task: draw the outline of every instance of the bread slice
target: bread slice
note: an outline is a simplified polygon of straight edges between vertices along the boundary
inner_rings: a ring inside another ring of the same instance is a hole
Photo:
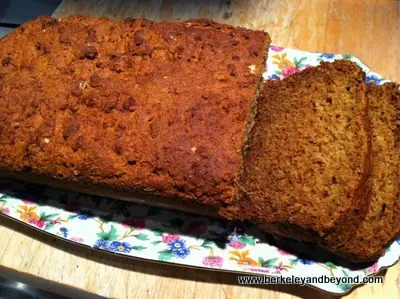
[[[372,180],[372,188],[373,194],[371,203],[366,216],[358,226],[356,231],[340,250],[341,255],[346,256],[352,260],[359,261],[371,261],[377,258],[383,253],[386,246],[390,245],[396,238],[400,236],[400,94],[399,85],[394,83],[387,83],[381,86],[369,85],[367,94],[369,102],[368,114],[372,122],[372,155],[373,159]]]
[[[71,16],[64,19],[41,17],[25,24],[0,40],[0,168],[2,177],[18,177],[59,187],[136,201],[136,192],[161,196],[158,201],[145,200],[150,204],[182,210],[187,210],[179,199],[194,203],[218,206],[222,203],[228,204],[236,192],[247,123],[263,72],[270,39],[267,33],[229,26],[206,20],[194,20],[176,23],[156,23],[141,19],[114,20],[79,16]]]
[[[347,60],[341,60],[331,63],[323,63],[317,67],[307,69],[282,80],[266,81],[258,101],[258,106],[254,126],[250,133],[243,170],[240,180],[240,195],[233,205],[222,208],[219,212],[224,216],[231,219],[239,218],[252,220],[265,230],[271,233],[335,249],[343,246],[366,213],[371,197],[371,191],[369,178],[371,165],[370,156],[369,126],[367,116],[367,106],[365,76],[359,67]]]

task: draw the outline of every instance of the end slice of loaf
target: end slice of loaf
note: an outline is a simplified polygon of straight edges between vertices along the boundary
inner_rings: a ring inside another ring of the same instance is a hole
[[[263,229],[275,234],[330,247],[341,247],[366,213],[371,195],[368,177],[370,173],[370,155],[369,126],[367,116],[367,101],[365,94],[364,74],[358,66],[348,60],[340,60],[333,63],[323,63],[317,67],[308,69],[282,80],[266,81],[258,101],[258,108],[254,126],[250,134],[240,185],[241,189],[239,199],[231,206],[221,209],[220,213],[227,218],[251,219]]]
[[[350,259],[358,261],[370,261],[379,257],[384,251],[386,246],[390,245],[396,238],[400,236],[400,96],[399,85],[394,83],[387,83],[381,86],[369,85],[367,94],[369,102],[368,114],[371,120],[372,134],[372,150],[373,166],[371,180],[372,178],[372,200],[366,216],[358,226],[357,230],[340,250],[342,255],[348,256]]]

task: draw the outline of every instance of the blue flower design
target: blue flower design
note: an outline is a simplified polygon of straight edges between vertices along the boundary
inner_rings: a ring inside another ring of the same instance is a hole
[[[375,84],[377,85],[381,83],[382,82],[382,78],[381,78],[376,75],[368,75],[370,76],[366,76],[365,81],[368,83],[372,82],[371,81]]]
[[[314,262],[311,260],[305,259],[301,259],[299,258],[298,260],[301,264],[306,265],[312,265]]]
[[[61,227],[60,230],[60,231],[62,234],[64,238],[68,237],[69,230],[65,227]]]
[[[81,210],[76,214],[78,215],[78,219],[83,220],[87,220],[93,218],[95,216],[93,212],[89,210]]]
[[[267,77],[268,80],[274,80],[279,78],[279,76],[275,74],[271,74],[273,75]]]
[[[115,252],[120,252],[129,253],[132,249],[131,245],[129,243],[123,242],[113,241],[110,245],[110,249]]]
[[[99,239],[100,240],[97,240],[93,246],[93,248],[102,250],[109,251],[110,249],[110,242],[108,241],[103,240]]]
[[[171,250],[176,249],[186,248],[186,241],[182,239],[178,239],[173,241],[169,243],[168,242],[168,246],[169,246]]]
[[[399,238],[395,240],[397,241],[396,242],[400,245],[400,238]]]
[[[321,58],[331,60],[329,59],[334,59],[335,58],[335,54],[323,54],[322,53]]]
[[[187,257],[190,253],[190,249],[186,248],[184,248],[180,249],[172,250],[172,251],[176,257],[182,258],[183,259]]]
[[[174,241],[168,244],[168,245],[170,249],[174,254],[175,256],[183,259],[184,258],[190,254],[190,250],[186,245],[186,241],[182,239],[177,239],[179,240],[174,240]]]

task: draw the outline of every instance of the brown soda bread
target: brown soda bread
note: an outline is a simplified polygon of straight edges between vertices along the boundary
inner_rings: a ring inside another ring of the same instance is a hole
[[[237,178],[242,161],[242,148],[245,138],[246,127],[264,68],[270,39],[267,33],[224,25],[205,20],[196,20],[178,23],[156,23],[140,19],[115,20],[77,16],[59,20],[48,17],[41,17],[23,25],[0,40],[0,165],[2,175],[46,182],[58,187],[68,184],[68,189],[81,190],[130,200],[134,191],[217,206],[230,203],[236,191]],[[178,209],[182,203],[164,199]],[[124,196],[114,195],[119,190]]]
[[[223,25],[205,20],[196,20],[179,23],[155,23],[145,20],[130,20],[118,21],[78,16],[73,16],[62,20],[42,17],[24,25],[0,41],[0,176],[21,179],[66,189],[106,196],[179,210],[215,216],[220,206],[220,215],[229,219],[250,219],[266,231],[321,246],[353,261],[369,261],[377,258],[400,233],[399,172],[399,93],[397,84],[366,87],[363,73],[353,62],[342,60],[308,69],[283,80],[266,82],[259,98],[255,101],[270,39],[266,33]]]

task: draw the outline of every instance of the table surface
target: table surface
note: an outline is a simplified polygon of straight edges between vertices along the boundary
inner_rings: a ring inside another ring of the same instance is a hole
[[[119,1],[97,0],[65,0],[54,13],[55,17],[61,18],[71,14],[79,14],[97,16],[107,16],[112,18],[143,17],[154,20],[167,20],[172,21],[193,18],[208,18],[220,22],[268,31],[274,44],[287,47],[310,51],[351,54],[357,56],[366,64],[389,80],[400,82],[400,2],[387,0],[259,0],[188,0]],[[51,236],[34,230],[12,220],[0,216],[0,275],[21,280],[58,293],[75,297],[91,297],[95,294],[109,298],[157,297],[162,298],[331,298],[331,296],[308,287],[276,285],[266,286],[238,286],[236,274],[194,269],[124,258],[91,250],[78,245],[55,239]],[[359,286],[345,297],[351,298],[365,298],[376,296],[387,298],[400,298],[400,263],[385,272],[385,284]]]

